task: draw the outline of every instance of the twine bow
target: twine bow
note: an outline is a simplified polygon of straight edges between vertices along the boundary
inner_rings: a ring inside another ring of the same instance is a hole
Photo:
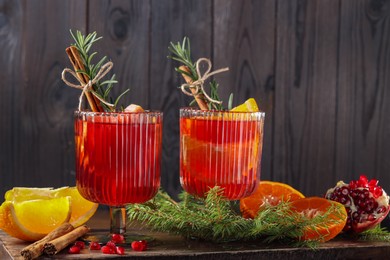
[[[65,68],[62,72],[62,79],[67,86],[82,90],[82,92],[79,98],[79,104],[78,109],[80,112],[82,104],[83,100],[83,97],[87,91],[89,91],[100,101],[106,105],[110,107],[114,107],[114,104],[109,103],[102,99],[96,92],[92,91],[91,90],[93,85],[100,80],[111,70],[113,66],[113,62],[106,62],[100,69],[94,78],[88,81],[88,83],[84,84],[84,83],[77,75],[74,71],[68,68]],[[72,75],[80,84],[81,85],[77,85],[70,82],[66,79],[66,73],[68,73]]]
[[[191,83],[186,83],[181,85],[181,89],[184,94],[195,97],[197,95],[198,95],[200,91],[209,102],[214,103],[221,104],[222,102],[211,98],[206,92],[204,89],[204,82],[210,77],[218,73],[224,72],[229,70],[229,68],[224,68],[216,70],[212,72],[210,72],[212,67],[211,61],[209,59],[205,58],[201,58],[197,60],[196,65],[196,70],[199,78],[195,81]],[[202,62],[206,62],[208,66],[208,67],[202,76],[200,69],[200,63]],[[186,88],[191,89],[195,90],[191,92],[190,92],[186,90]]]

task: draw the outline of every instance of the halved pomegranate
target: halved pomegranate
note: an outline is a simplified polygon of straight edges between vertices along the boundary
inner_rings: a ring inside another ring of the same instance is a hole
[[[348,219],[343,231],[346,231],[358,233],[362,232],[375,226],[381,222],[387,215],[390,209],[389,202],[389,197],[383,189],[378,184],[378,180],[374,179],[368,180],[367,176],[361,175],[359,180],[355,180],[347,184],[340,180],[335,187],[328,190],[324,198],[331,200],[336,201],[344,205],[347,211]]]

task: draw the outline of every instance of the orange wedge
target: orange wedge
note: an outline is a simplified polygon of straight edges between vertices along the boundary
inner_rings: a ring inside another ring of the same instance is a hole
[[[71,204],[70,197],[62,197],[64,198],[59,198],[18,202],[5,201],[0,208],[0,228],[10,235],[17,238],[28,241],[35,241],[40,239],[53,230],[69,220],[71,215]]]
[[[98,208],[98,204],[89,201],[83,198],[78,191],[76,187],[66,187],[68,186],[56,189],[48,188],[38,188],[20,187],[16,187],[6,192],[5,197],[6,201],[19,202],[32,200],[37,199],[48,199],[65,197],[69,196],[71,199],[71,216],[69,222],[75,227],[82,225],[90,219],[94,214]]]
[[[295,189],[288,185],[283,183],[278,182],[266,181],[260,181],[259,185],[255,192],[251,195],[240,200],[240,209],[244,218],[255,218],[260,210],[266,205],[276,206],[282,201],[294,201],[299,199],[304,198],[304,195]]]
[[[66,189],[58,189],[55,193],[55,197],[62,197],[71,196],[71,216],[69,222],[75,227],[81,226],[89,220],[94,214],[98,208],[98,204],[89,201],[82,197],[78,191],[76,187],[69,187]]]
[[[345,207],[341,204],[337,202],[318,197],[311,197],[293,201],[290,205],[292,210],[301,214],[306,217],[311,219],[319,215],[324,215],[327,211],[329,215],[324,221],[313,227],[307,227],[304,232],[304,234],[299,240],[314,240],[322,242],[328,241],[336,236],[341,232],[345,225],[347,220],[347,213]]]
[[[233,108],[229,111],[240,112],[255,112],[259,111],[259,109],[256,102],[254,98],[249,98],[249,99],[244,102],[244,103]]]

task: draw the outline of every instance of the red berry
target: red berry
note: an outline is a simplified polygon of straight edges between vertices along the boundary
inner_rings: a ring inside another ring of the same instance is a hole
[[[147,241],[143,240],[139,241],[133,241],[131,244],[132,249],[135,251],[143,251],[147,249]]]
[[[112,234],[112,241],[115,243],[124,243],[125,241],[125,239],[123,235],[121,234]]]
[[[124,255],[125,254],[125,250],[124,247],[117,246],[116,249],[116,254],[120,255]]]
[[[80,249],[84,249],[85,247],[85,243],[82,241],[77,241],[73,244],[76,246],[80,247]]]
[[[90,242],[89,249],[92,250],[100,250],[101,248],[100,244],[97,242]]]
[[[81,249],[80,248],[80,247],[75,245],[71,247],[70,247],[68,252],[71,254],[79,254]]]
[[[101,247],[101,252],[104,254],[114,254],[116,253],[116,249],[106,245],[106,246]]]

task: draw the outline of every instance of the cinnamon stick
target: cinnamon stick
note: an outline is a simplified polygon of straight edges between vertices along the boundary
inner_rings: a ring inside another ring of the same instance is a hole
[[[56,254],[69,245],[75,241],[80,237],[86,234],[89,230],[88,226],[83,225],[76,228],[70,232],[66,234],[48,242],[44,244],[44,253],[49,255],[53,255]]]
[[[77,72],[78,71],[84,71],[85,67],[82,61],[79,53],[76,47],[75,46],[71,46],[67,48],[66,47],[66,52],[80,81],[84,83],[82,84],[87,84],[90,80],[87,75]],[[85,95],[90,106],[92,111],[96,112],[103,111],[103,110],[98,99],[89,92],[87,91],[86,90]]]
[[[202,98],[201,94],[195,92],[196,90],[192,88],[190,88],[190,90],[194,97],[198,105],[201,110],[208,110],[208,107],[206,103]],[[187,84],[189,84],[193,83],[193,80],[187,75],[183,73],[182,74],[182,75],[185,80]],[[179,69],[188,73],[191,73],[190,69],[186,66],[183,65],[179,67]]]
[[[64,223],[59,227],[54,230],[45,236],[45,237],[38,241],[22,249],[21,254],[24,258],[25,259],[29,260],[34,259],[42,255],[44,247],[44,244],[52,240],[62,236],[68,233],[74,229],[74,227],[69,223]]]

